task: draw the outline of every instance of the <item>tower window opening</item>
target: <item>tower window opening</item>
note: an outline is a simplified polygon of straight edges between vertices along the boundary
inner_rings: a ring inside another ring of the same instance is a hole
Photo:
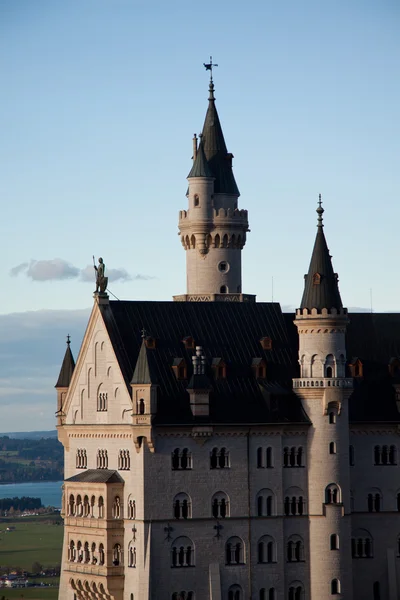
[[[369,493],[368,496],[367,500],[368,512],[380,512],[381,510],[381,497],[380,493]]]
[[[200,205],[200,200],[198,195],[196,193],[194,196],[194,205],[195,207],[199,207]]]
[[[373,587],[373,600],[381,600],[380,587],[380,583],[378,582],[374,582]]]
[[[221,294],[225,294],[228,293],[228,289],[226,285],[224,285],[220,287],[220,292]]]
[[[335,595],[340,594],[340,581],[337,579],[333,579],[331,582],[331,595]]]
[[[218,268],[220,272],[227,272],[229,269],[229,265],[226,261],[222,261],[218,264]]]
[[[336,454],[336,446],[335,442],[330,442],[329,445],[329,452],[332,456],[332,454]]]
[[[333,372],[332,367],[328,366],[330,367],[327,367],[326,372],[326,377],[328,378],[332,378],[333,374]]]
[[[329,415],[329,424],[335,424],[336,422],[336,416],[334,412],[330,412]]]
[[[330,539],[330,550],[338,550],[339,548],[339,536],[336,534],[331,534]]]

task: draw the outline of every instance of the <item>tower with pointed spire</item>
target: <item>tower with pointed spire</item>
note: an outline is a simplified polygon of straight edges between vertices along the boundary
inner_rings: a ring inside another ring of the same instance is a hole
[[[55,386],[57,393],[57,423],[61,425],[63,416],[63,406],[75,367],[75,363],[70,346],[70,334],[67,337],[67,346],[62,364],[57,382]]]
[[[209,88],[209,103],[202,132],[199,137],[195,134],[193,141],[193,164],[187,178],[189,183],[187,195],[189,203],[188,209],[179,212],[179,231],[182,244],[186,252],[187,295],[175,297],[176,300],[230,300],[243,301],[242,285],[241,253],[246,241],[246,235],[249,230],[247,210],[239,210],[238,205],[239,192],[232,169],[232,154],[228,153],[215,103],[214,84],[211,76]],[[253,299],[247,295],[246,300]]]
[[[307,443],[308,494],[307,500],[310,526],[310,573],[311,597],[323,600],[335,592],[348,600],[353,599],[352,584],[350,483],[349,456],[349,423],[348,402],[353,386],[353,379],[345,377],[346,358],[345,335],[348,322],[347,309],[343,308],[338,285],[338,277],[334,272],[323,228],[323,210],[320,194],[317,211],[318,216],[317,233],[300,307],[296,312],[295,324],[298,328],[300,377],[293,382],[294,390],[299,397],[312,424]]]

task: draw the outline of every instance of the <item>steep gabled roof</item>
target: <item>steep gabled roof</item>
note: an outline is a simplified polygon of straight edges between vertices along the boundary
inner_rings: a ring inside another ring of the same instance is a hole
[[[75,366],[75,362],[70,348],[70,340],[68,335],[67,337],[67,347],[57,382],[55,388],[69,387]]]
[[[202,177],[213,178],[213,174],[205,156],[204,149],[202,141],[201,140],[197,151],[197,155],[195,159],[191,170],[187,178]]]
[[[209,99],[209,104],[203,127],[202,136],[202,143],[204,147],[205,156],[215,179],[214,186],[214,192],[230,194],[239,196],[240,194],[233,174],[231,162],[232,156],[228,154],[219,118],[215,104],[214,89],[214,85],[211,80],[209,90],[210,94]]]
[[[343,307],[338,286],[338,280],[337,276],[334,272],[330,256],[323,229],[322,216],[324,210],[321,206],[321,200],[317,209],[318,217],[318,229],[309,268],[308,273],[305,277],[305,286],[303,295],[300,306],[301,309],[306,308],[310,310],[315,308],[319,311],[324,308],[328,309],[335,308],[339,310]]]
[[[135,367],[131,383],[134,384],[156,384],[156,376],[154,367],[152,354],[155,350],[148,349],[145,342],[145,339],[143,339],[138,358]]]
[[[99,483],[124,483],[124,481],[120,474],[116,470],[100,469],[90,469],[83,471],[78,474],[67,479],[64,481],[71,482]]]
[[[140,331],[145,327],[156,341],[154,349],[147,349],[147,357],[150,361],[150,380],[158,383],[157,414],[153,422],[160,425],[175,424],[192,424],[198,421],[191,412],[189,395],[187,389],[192,373],[192,360],[195,350],[186,347],[182,340],[188,336],[194,337],[198,346],[203,346],[207,364],[205,373],[211,382],[209,422],[222,423],[309,423],[296,395],[290,389],[297,357],[293,354],[289,344],[285,325],[279,305],[275,303],[215,303],[120,301],[111,301],[99,307],[128,389],[129,389],[139,354],[144,353]],[[268,394],[254,375],[251,365],[254,356],[262,356],[267,366]],[[221,356],[228,367],[227,378],[215,378],[212,367],[212,358]],[[187,380],[176,378],[172,365],[176,357],[183,358],[188,366]],[[259,339],[266,334],[274,341],[272,350],[265,351],[260,348]]]

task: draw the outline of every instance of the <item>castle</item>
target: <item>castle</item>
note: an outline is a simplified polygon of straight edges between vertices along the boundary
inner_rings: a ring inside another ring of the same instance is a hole
[[[400,318],[394,314],[348,314],[343,305],[325,237],[321,200],[317,209],[317,233],[301,302],[295,314],[283,314],[278,303],[257,303],[255,297],[242,292],[241,257],[248,230],[248,213],[238,207],[239,193],[215,104],[214,85],[211,77],[207,112],[201,136],[193,139],[193,164],[188,176],[188,208],[179,213],[179,231],[187,262],[187,292],[170,302],[110,301],[105,290],[94,293],[94,304],[76,364],[68,344],[57,384],[57,429],[65,450],[65,479],[63,493],[64,540],[59,600],[397,600],[400,596],[400,482],[397,473],[400,412]]]

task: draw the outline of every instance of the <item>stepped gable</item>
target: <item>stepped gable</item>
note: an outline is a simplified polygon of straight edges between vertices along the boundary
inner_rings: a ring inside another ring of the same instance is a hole
[[[389,362],[392,357],[400,357],[400,314],[392,313],[350,313],[346,339],[347,357],[357,356],[363,365],[362,377],[354,379],[354,390],[349,401],[349,417],[351,422],[400,422],[400,414],[397,409],[394,389],[393,385],[394,381],[389,372]],[[298,352],[298,334],[293,322],[295,315],[286,313],[284,314],[291,345],[294,352]]]
[[[110,301],[109,305],[99,306],[127,386],[130,391],[130,385],[142,344],[141,333],[143,327],[155,342],[154,348],[147,348],[147,355],[151,357],[152,376],[158,383],[158,408],[154,424],[188,424],[204,420],[217,423],[272,423],[309,422],[299,400],[291,388],[291,380],[294,374],[295,356],[289,342],[284,320],[278,303],[218,303]],[[193,372],[192,363],[195,348],[188,349],[182,341],[189,336],[193,338],[196,346],[202,346],[207,361],[206,372],[211,384],[209,417],[194,418],[191,411],[187,388]],[[227,366],[226,378],[215,378],[211,365],[214,357],[222,357]],[[176,378],[172,366],[175,358],[183,358],[187,367],[187,380]],[[262,358],[266,365],[267,379],[257,379],[252,368],[253,358]],[[268,335],[273,342],[271,350],[263,350],[259,340]]]
[[[67,482],[74,482],[97,483],[124,483],[124,481],[120,474],[116,470],[100,469],[89,469],[84,471],[65,480]]]

